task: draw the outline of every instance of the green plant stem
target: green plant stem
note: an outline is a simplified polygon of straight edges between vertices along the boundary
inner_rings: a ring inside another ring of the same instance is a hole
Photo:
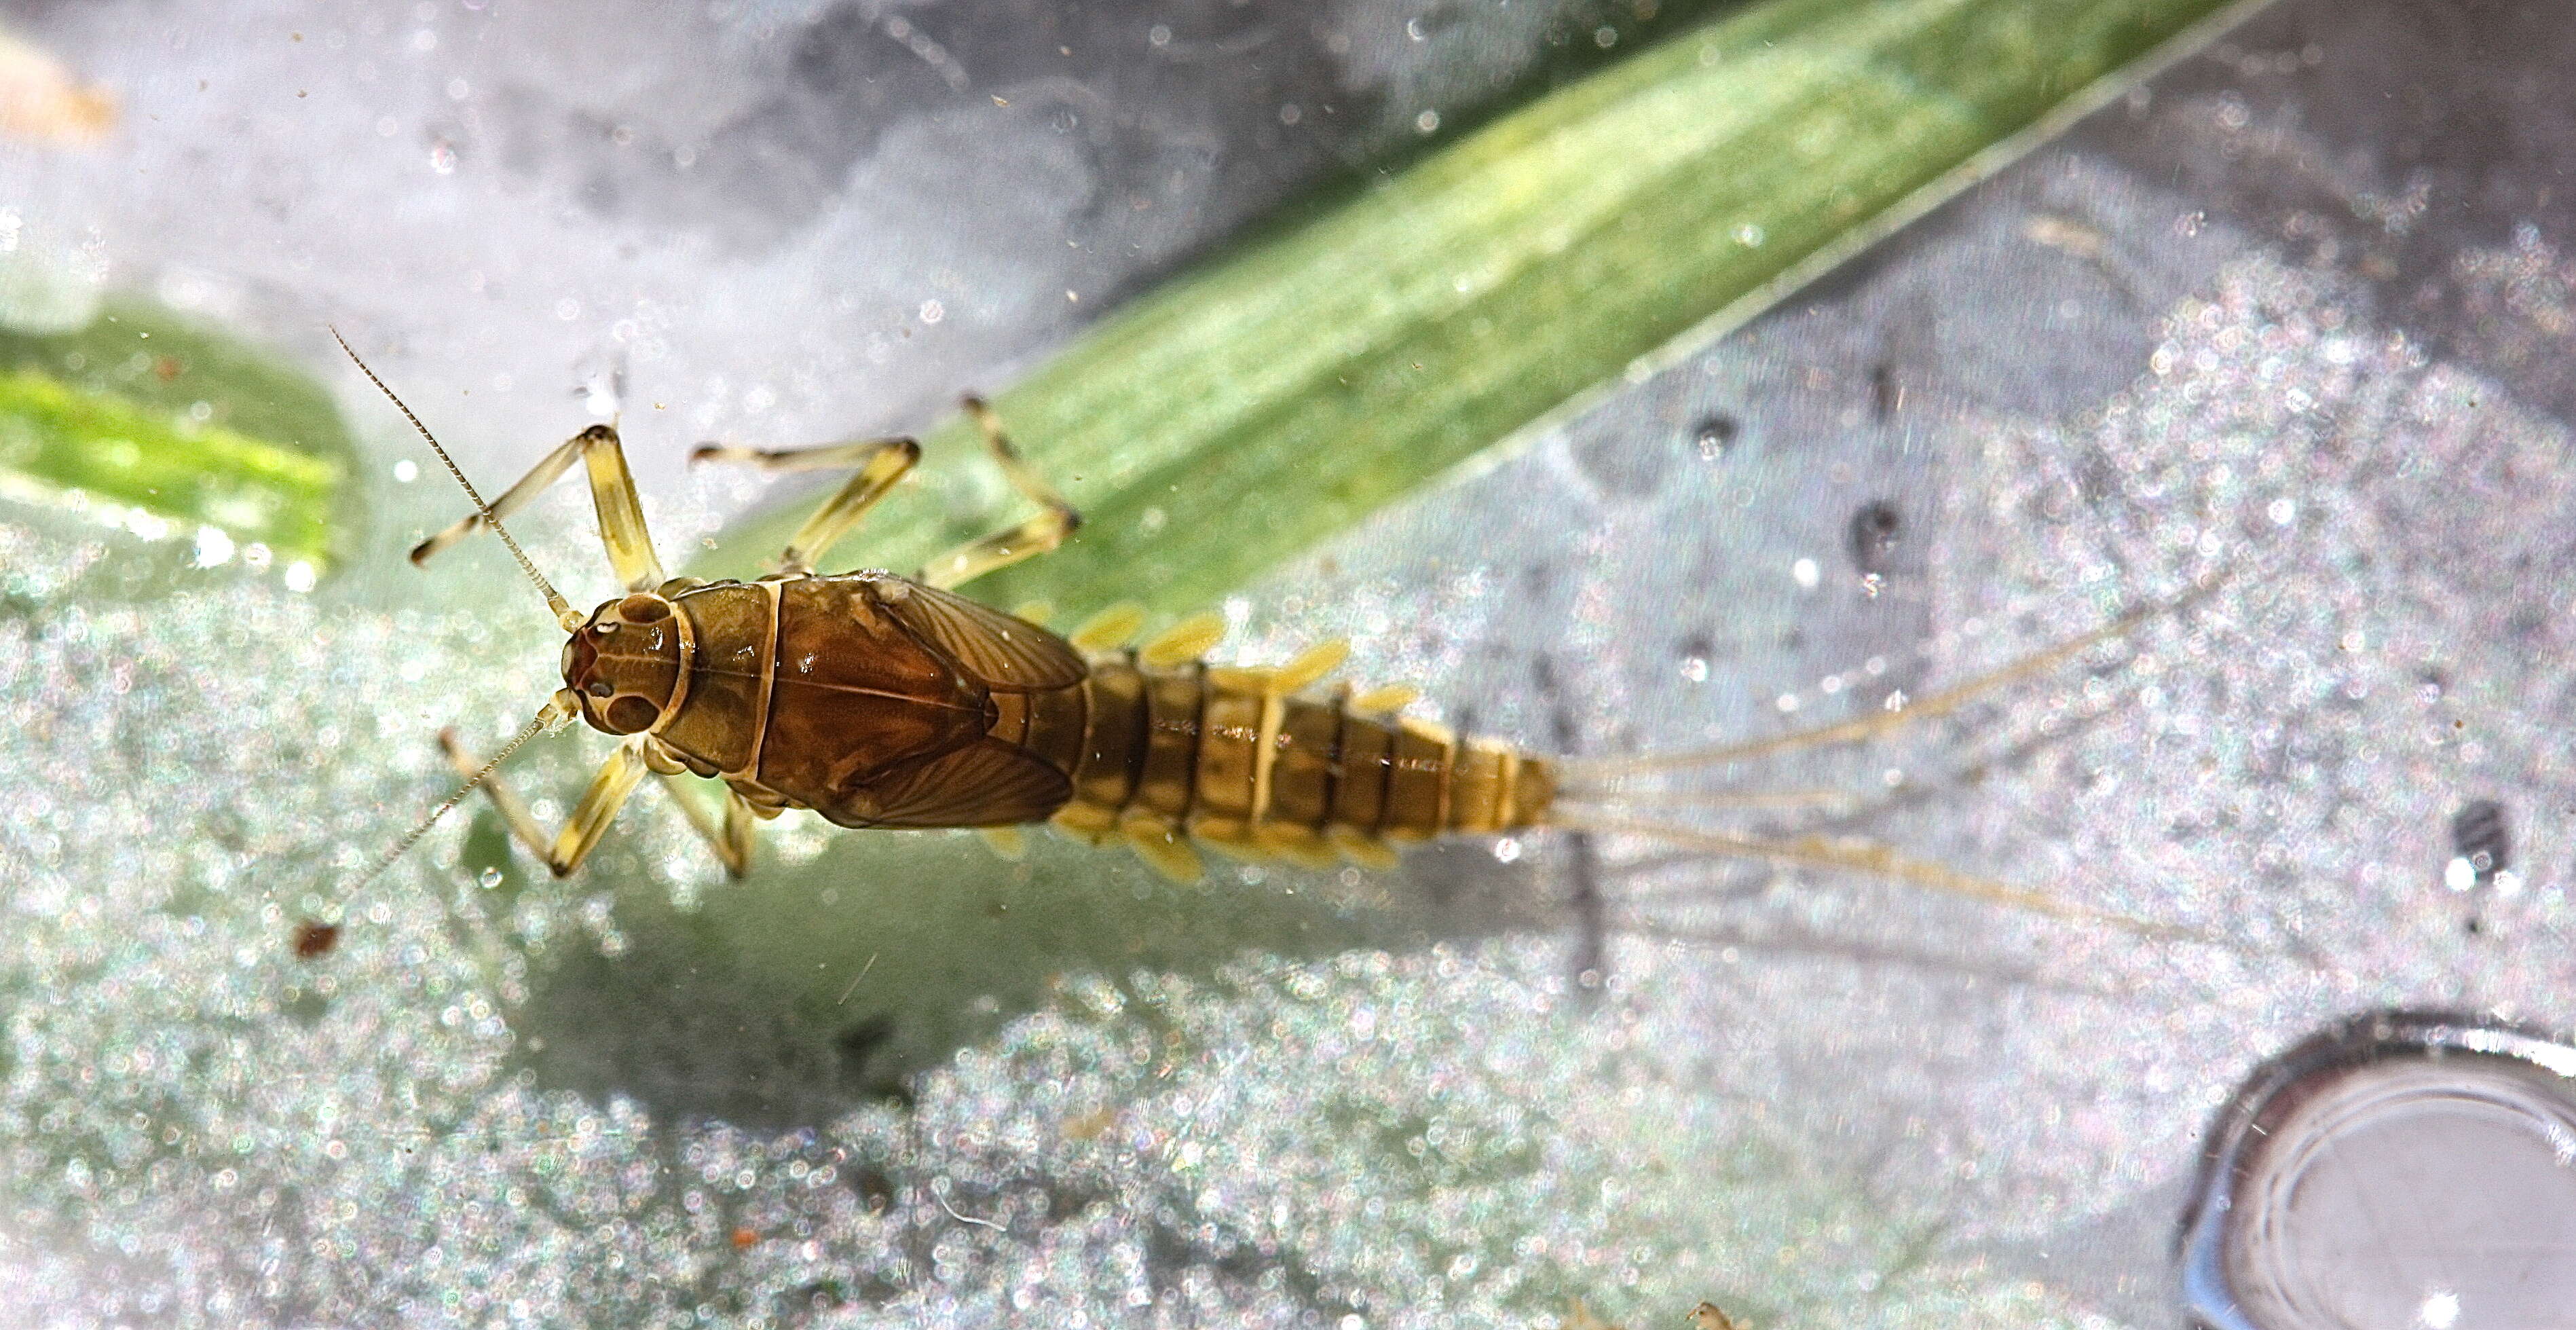
[[[1503,117],[1320,218],[1185,276],[1109,317],[995,401],[1017,442],[1090,519],[1066,549],[979,583],[977,593],[1005,604],[1032,597],[1075,609],[1135,596],[1177,613],[1197,607],[1511,435],[1882,218],[1954,185],[1960,169],[2222,7],[2213,0],[1775,0],[1667,42]],[[828,567],[863,562],[910,570],[946,543],[1012,519],[998,487],[960,474],[982,460],[968,428],[953,419],[928,436],[925,481],[945,502],[890,502]],[[737,528],[713,569],[741,573],[777,549],[803,513],[786,507]]]

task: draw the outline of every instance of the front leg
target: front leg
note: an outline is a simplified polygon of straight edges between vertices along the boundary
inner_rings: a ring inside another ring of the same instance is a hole
[[[629,591],[651,591],[666,581],[641,511],[640,502],[617,432],[611,425],[595,425],[566,441],[489,506],[491,519],[504,519],[528,505],[578,460],[585,464],[604,546],[617,576]],[[410,554],[417,565],[488,524],[478,512],[422,541]]]
[[[549,840],[526,805],[495,772],[482,785],[515,838],[558,877],[568,876],[580,866],[603,837],[616,814],[648,769],[640,744],[631,741],[620,746],[601,767],[559,833]],[[463,748],[452,729],[440,733],[441,747],[457,770],[471,778],[482,765]]]

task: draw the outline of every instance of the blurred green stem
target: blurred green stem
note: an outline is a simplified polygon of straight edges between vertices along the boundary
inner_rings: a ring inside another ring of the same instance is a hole
[[[1042,598],[1075,610],[1134,595],[1177,613],[1196,607],[1510,436],[1681,338],[1692,345],[1745,318],[1841,253],[1996,167],[2057,111],[2096,104],[2107,82],[2224,7],[2214,0],[1774,0],[1668,41],[1501,118],[1308,224],[1190,273],[1107,318],[995,401],[1018,443],[1090,519],[1065,550],[979,583],[978,594],[1001,603]],[[909,571],[943,544],[1012,519],[995,485],[962,473],[983,463],[969,429],[952,419],[926,439],[925,481],[945,502],[889,503],[829,568],[864,562]],[[783,545],[803,506],[787,505],[732,532],[711,571],[744,574]]]
[[[262,545],[279,561],[321,564],[340,548],[341,532],[353,516],[346,484],[354,453],[329,397],[319,386],[244,343],[141,302],[120,300],[80,331],[40,336],[0,332],[0,496],[58,506],[75,496],[94,516],[107,507],[127,512],[123,525],[142,533],[161,527],[183,537],[200,527],[217,529],[236,545]]]

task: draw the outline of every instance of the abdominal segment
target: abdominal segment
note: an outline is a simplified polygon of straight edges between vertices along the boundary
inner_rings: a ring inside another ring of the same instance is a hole
[[[1071,776],[1072,797],[1051,819],[1057,827],[1095,844],[1123,839],[1158,869],[1183,880],[1197,877],[1198,861],[1184,841],[1195,841],[1237,858],[1282,860],[1319,867],[1343,860],[1376,866],[1393,862],[1393,845],[1455,833],[1494,833],[1533,825],[1545,815],[1553,793],[1553,773],[1545,762],[1494,740],[1465,740],[1424,721],[1356,713],[1345,700],[1278,695],[1261,689],[1259,672],[1217,670],[1195,663],[1158,671],[1120,655],[1096,658],[1080,689],[1085,703],[1078,742],[1060,714],[1050,718],[1034,697],[1023,720],[1006,712],[992,736],[1010,740],[1015,725]]]

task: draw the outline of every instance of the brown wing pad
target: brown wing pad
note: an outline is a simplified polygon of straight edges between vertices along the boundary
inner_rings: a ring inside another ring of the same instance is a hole
[[[890,580],[874,583],[875,598],[889,616],[953,657],[959,665],[990,689],[1009,692],[1045,691],[1069,686],[1083,679],[1089,670],[1080,654],[1067,642],[1044,629],[968,599],[916,583]]]
[[[847,827],[914,828],[1009,826],[1046,820],[1071,798],[1071,784],[1060,770],[1012,745],[988,738],[940,757],[902,767],[854,792],[834,807],[819,810],[829,820]]]

